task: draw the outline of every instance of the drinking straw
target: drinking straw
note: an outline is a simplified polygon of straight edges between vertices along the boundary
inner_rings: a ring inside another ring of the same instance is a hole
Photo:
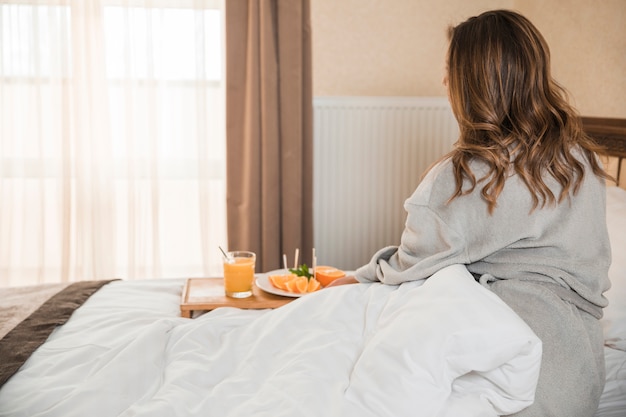
[[[284,269],[288,269],[288,266],[286,254],[283,254],[283,265]]]
[[[221,247],[222,246],[218,246],[218,247],[224,256],[229,262],[230,260],[231,259]]]
[[[298,268],[298,264],[299,248],[296,248],[295,252],[294,261],[294,269]]]

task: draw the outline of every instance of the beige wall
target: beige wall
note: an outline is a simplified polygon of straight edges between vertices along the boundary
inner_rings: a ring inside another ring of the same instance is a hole
[[[531,19],[543,34],[551,48],[553,76],[569,90],[573,103],[583,115],[626,118],[626,0],[516,0],[518,10]]]
[[[338,95],[394,96],[444,96],[445,91],[441,83],[447,44],[446,28],[482,11],[495,8],[517,9],[531,19],[543,33],[552,49],[554,77],[570,91],[574,103],[583,115],[626,118],[626,0],[363,0],[311,0],[313,39],[314,91],[315,96]]]

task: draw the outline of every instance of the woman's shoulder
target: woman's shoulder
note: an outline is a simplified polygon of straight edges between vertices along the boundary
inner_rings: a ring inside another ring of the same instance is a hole
[[[407,204],[422,205],[429,205],[433,203],[433,199],[438,200],[444,199],[447,201],[451,196],[454,191],[455,181],[453,165],[450,157],[444,157],[430,167],[413,193],[407,201]]]
[[[475,159],[469,162],[469,168],[479,182],[473,192],[464,194],[460,197],[451,200],[451,198],[456,192],[456,175],[452,158],[448,156],[435,163],[428,171],[409,199],[407,199],[406,204],[415,205],[430,206],[436,209],[445,206],[455,206],[460,205],[467,208],[475,206],[481,210],[486,209],[486,204],[480,192],[482,188],[480,179],[488,175],[490,169],[485,162]],[[519,187],[525,187],[521,182],[515,173],[511,173],[511,178],[507,179],[505,188],[512,189],[508,191],[518,196],[514,199],[518,199],[525,194],[519,192]],[[464,184],[465,189],[471,185]]]

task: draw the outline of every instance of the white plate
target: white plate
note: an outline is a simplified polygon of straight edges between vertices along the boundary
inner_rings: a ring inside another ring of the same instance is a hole
[[[269,281],[269,275],[280,275],[289,273],[289,271],[284,269],[280,270],[271,271],[267,273],[258,275],[256,279],[256,286],[266,292],[276,295],[296,298],[308,294],[306,293],[294,293],[290,292],[274,287]]]

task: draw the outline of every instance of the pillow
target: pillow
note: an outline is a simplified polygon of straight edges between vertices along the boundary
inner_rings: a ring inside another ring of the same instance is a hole
[[[609,301],[609,305],[604,310],[604,316],[602,320],[606,346],[626,351],[626,190],[610,185],[607,189],[607,223],[612,253],[612,263],[609,270],[609,276],[612,286],[605,294]]]

